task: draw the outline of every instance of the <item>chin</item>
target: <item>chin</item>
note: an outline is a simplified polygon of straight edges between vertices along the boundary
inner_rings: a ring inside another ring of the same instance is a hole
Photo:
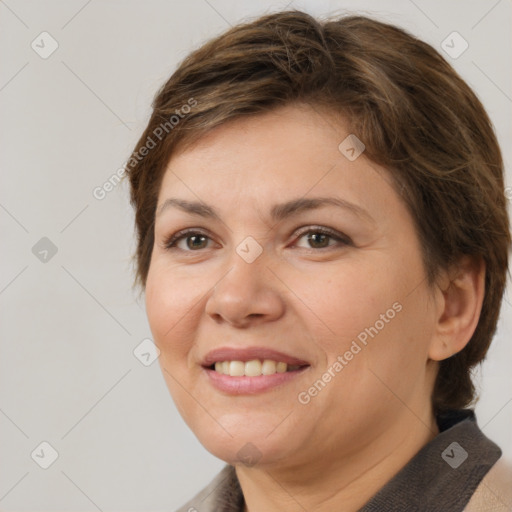
[[[197,424],[189,424],[189,426],[205,449],[218,458],[232,465],[242,464],[249,466],[271,464],[289,456],[291,452],[297,452],[294,448],[287,445],[292,440],[297,443],[297,436],[283,430],[276,432],[275,415],[273,419],[268,416],[268,421],[255,415],[245,414],[231,414],[228,421],[225,417],[220,420],[221,426],[209,417],[208,422],[204,418]]]
[[[239,439],[230,439],[229,443],[225,440],[217,441],[209,438],[206,442],[202,442],[203,446],[213,455],[218,458],[233,466],[242,465],[249,467],[258,466],[270,466],[287,457],[287,451],[282,444],[277,447],[276,442],[272,442],[262,439],[245,440]]]

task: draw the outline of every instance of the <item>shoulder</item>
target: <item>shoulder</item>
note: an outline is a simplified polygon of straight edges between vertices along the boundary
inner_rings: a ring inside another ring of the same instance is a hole
[[[225,502],[227,498],[237,493],[238,489],[238,481],[236,477],[236,473],[234,467],[230,465],[226,465],[214,478],[211,482],[190,500],[175,512],[218,512],[220,503]],[[232,500],[228,498],[228,502]]]
[[[491,468],[482,480],[476,489],[464,512],[512,512],[512,461],[500,458]]]

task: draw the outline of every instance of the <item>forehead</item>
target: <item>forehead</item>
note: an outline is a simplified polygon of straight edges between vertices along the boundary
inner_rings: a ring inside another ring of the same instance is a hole
[[[341,119],[336,119],[310,107],[301,105],[281,107],[271,112],[235,119],[215,128],[188,147],[172,156],[165,171],[159,196],[158,209],[170,194],[192,201],[217,202],[221,208],[236,199],[241,205],[252,202],[277,204],[288,198],[334,195],[357,204],[366,209],[373,203],[376,207],[384,200],[391,199],[386,195],[395,194],[388,171],[372,163],[362,155],[351,161],[340,149],[340,145],[351,135],[347,124]]]

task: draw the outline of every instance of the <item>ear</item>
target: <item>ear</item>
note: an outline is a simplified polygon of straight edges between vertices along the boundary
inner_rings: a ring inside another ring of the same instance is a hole
[[[438,284],[438,290],[436,290],[437,318],[434,335],[429,348],[429,359],[440,361],[448,358],[462,350],[470,340],[475,330],[479,320],[485,291],[485,264],[484,259],[467,256],[463,256],[451,271],[446,271]]]

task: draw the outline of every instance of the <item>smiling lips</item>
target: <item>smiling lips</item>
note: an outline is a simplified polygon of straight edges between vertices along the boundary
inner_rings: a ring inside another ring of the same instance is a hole
[[[307,362],[274,350],[262,347],[252,347],[243,349],[221,348],[210,351],[203,361],[202,365],[206,372],[211,383],[220,390],[232,394],[251,394],[265,391],[292,379],[310,366]]]

